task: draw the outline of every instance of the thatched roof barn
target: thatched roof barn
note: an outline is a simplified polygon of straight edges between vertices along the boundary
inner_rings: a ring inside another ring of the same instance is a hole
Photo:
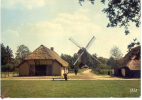
[[[22,76],[44,76],[63,75],[64,73],[68,73],[68,70],[69,64],[65,61],[55,52],[53,47],[50,49],[49,49],[43,45],[40,46],[34,51],[29,55],[17,66],[19,69],[19,75]]]
[[[122,67],[121,68],[121,72],[122,76],[129,77],[140,77],[141,67],[141,56],[140,49],[141,51],[141,46],[138,46],[132,49],[131,50],[131,51],[126,54],[123,59]]]

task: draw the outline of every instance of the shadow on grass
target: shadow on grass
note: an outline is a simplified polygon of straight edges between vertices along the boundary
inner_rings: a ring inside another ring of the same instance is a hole
[[[117,77],[117,78],[130,79],[141,79],[141,77],[127,77],[121,76],[109,75],[111,79],[112,78]]]

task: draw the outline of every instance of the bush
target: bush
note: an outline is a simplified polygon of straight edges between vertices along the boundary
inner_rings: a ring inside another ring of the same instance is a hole
[[[108,69],[94,69],[92,72],[96,74],[108,75],[108,73],[111,74],[111,71]]]
[[[4,72],[8,71],[7,70],[7,67],[4,65],[1,66],[1,71]]]
[[[4,72],[13,71],[14,67],[13,65],[8,63],[9,64],[3,65],[1,67],[2,72]]]

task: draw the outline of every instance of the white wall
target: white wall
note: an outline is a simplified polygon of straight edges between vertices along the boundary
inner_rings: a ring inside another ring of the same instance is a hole
[[[125,75],[125,69],[123,69],[125,68],[121,69],[121,72],[124,77]]]

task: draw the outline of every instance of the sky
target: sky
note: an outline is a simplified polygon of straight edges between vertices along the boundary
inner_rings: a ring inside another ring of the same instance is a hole
[[[85,47],[94,35],[95,36],[95,40],[88,50],[89,53],[92,54],[96,53],[98,57],[110,58],[110,51],[114,46],[118,46],[124,57],[127,52],[127,45],[131,43],[135,37],[141,42],[141,28],[136,28],[134,24],[131,22],[129,29],[131,33],[129,35],[125,35],[124,31],[126,30],[122,27],[122,28],[117,27],[113,28],[108,28],[106,27],[109,21],[109,20],[106,16],[106,14],[102,12],[103,8],[107,7],[107,5],[103,5],[99,0],[96,0],[94,5],[87,1],[83,2],[81,7],[77,0],[1,0],[1,42],[6,46],[8,45],[13,51],[14,56],[18,46],[23,44],[27,46],[32,52],[41,45],[48,47],[46,48],[54,47],[54,51],[61,55],[61,53],[66,54],[73,56],[73,54],[78,52],[79,48],[70,41],[69,40],[70,36],[79,43],[81,47]]]

